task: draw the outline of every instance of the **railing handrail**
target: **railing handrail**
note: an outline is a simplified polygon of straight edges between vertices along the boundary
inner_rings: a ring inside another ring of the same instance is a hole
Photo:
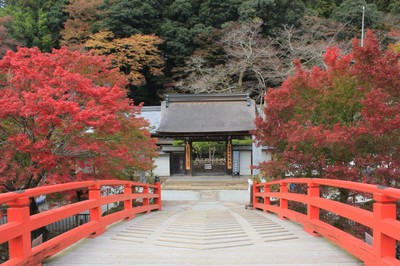
[[[393,198],[400,200],[400,189],[396,189],[391,187],[387,187],[378,185],[368,184],[355,182],[342,180],[329,179],[317,178],[288,178],[279,180],[271,181],[264,183],[258,183],[259,186],[263,186],[264,184],[268,184],[273,185],[285,183],[302,184],[313,183],[319,185],[339,188],[343,188],[357,191],[367,193],[381,193]]]
[[[45,259],[85,237],[94,237],[102,233],[106,230],[106,226],[118,221],[134,218],[135,214],[143,212],[149,212],[153,210],[161,210],[161,186],[159,182],[154,185],[126,180],[97,180],[91,181],[74,182],[40,187],[24,190],[0,194],[0,204],[6,204],[10,207],[7,210],[8,222],[0,226],[0,244],[8,241],[9,247],[9,255],[10,259],[1,265],[38,265]],[[89,199],[83,201],[66,205],[59,208],[41,212],[40,214],[34,215],[29,215],[29,198],[60,192],[79,190],[77,189],[87,189]],[[90,221],[41,244],[35,247],[31,246],[31,231],[68,217],[75,215],[85,210],[89,211]],[[102,206],[113,202],[123,202],[124,209],[106,216],[102,216]],[[107,186],[123,186],[123,193],[119,194],[104,196],[101,195],[101,188]],[[142,206],[132,206],[132,200],[141,199],[143,203]],[[140,192],[133,188],[141,187]],[[148,190],[152,187],[152,191]],[[153,202],[149,201],[153,198]]]
[[[88,181],[72,182],[61,184],[50,185],[37,187],[24,190],[19,190],[0,194],[0,204],[4,204],[6,203],[22,197],[36,197],[41,195],[54,193],[66,191],[71,190],[76,190],[84,188],[88,188],[95,185],[104,186],[122,186],[127,184],[131,184],[133,186],[141,187],[156,188],[156,185],[149,184],[126,180],[96,180],[92,181]]]
[[[400,241],[400,222],[396,217],[396,208],[395,201],[400,200],[400,189],[390,188],[382,186],[341,180],[314,178],[289,178],[270,182],[260,183],[254,182],[253,187],[253,208],[276,213],[282,219],[289,219],[298,222],[304,226],[304,230],[314,235],[321,235],[335,243],[348,251],[365,262],[366,265],[400,265],[400,261],[396,259],[396,241]],[[320,186],[332,187],[371,194],[371,200],[373,200],[373,212],[327,198],[322,198],[320,194]],[[372,245],[365,242],[325,222],[320,219],[320,210],[325,210],[353,221],[368,227],[373,231],[373,241]],[[307,214],[303,214],[289,209],[288,204],[289,200],[307,205]],[[307,186],[307,194],[302,194],[291,192],[288,186],[290,184],[302,184]],[[271,205],[271,198],[279,198],[279,206]],[[279,185],[279,191],[270,191],[272,185]]]

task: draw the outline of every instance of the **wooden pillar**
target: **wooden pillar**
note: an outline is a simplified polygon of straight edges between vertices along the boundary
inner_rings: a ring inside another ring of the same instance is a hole
[[[155,198],[155,204],[159,205],[158,206],[158,210],[160,211],[162,210],[162,206],[161,189],[161,184],[160,180],[158,176],[156,176],[155,182],[156,188],[154,192],[154,194],[157,194],[158,196],[159,197]]]
[[[270,196],[268,195],[264,195],[264,205],[271,205],[271,203]],[[264,193],[269,193],[271,192],[270,188],[270,185],[268,184],[264,184]],[[265,209],[264,211],[266,211]]]
[[[100,186],[99,185],[95,185],[89,188],[89,200],[94,201],[95,201],[96,205],[96,206],[90,209],[89,208],[90,221],[93,222],[97,222],[97,225],[95,231],[88,237],[90,238],[94,238],[103,233],[107,230],[105,228],[102,224],[102,208],[100,204],[101,194]]]
[[[252,204],[254,210],[255,209],[257,208],[258,200],[256,194],[260,192],[259,191],[258,186],[257,188],[258,182],[254,180],[253,179],[252,192],[252,196],[251,194],[252,198],[251,200]]]
[[[149,188],[146,184],[145,186],[143,186],[142,194],[143,200],[142,198],[143,202],[143,206],[148,207],[149,207],[150,203],[150,201],[148,197],[149,195]],[[150,213],[150,211],[151,210],[147,209],[147,213]]]
[[[132,199],[130,198],[125,200],[124,201],[124,209],[130,211],[129,215],[124,219],[129,220],[134,219],[135,215],[132,211]],[[129,183],[124,185],[124,194],[129,196],[132,195],[132,188],[131,183]]]
[[[396,239],[384,233],[385,225],[382,221],[386,219],[391,221],[396,220],[396,210],[395,199],[391,198],[379,193],[374,193],[373,197],[375,201],[373,205],[373,214],[375,222],[373,229],[373,248],[375,254],[378,259],[382,259],[385,257],[390,257],[394,258],[396,254]]]
[[[320,192],[319,185],[311,182],[308,182],[307,195],[309,199],[308,198],[309,201],[307,205],[307,219],[308,223],[304,226],[304,230],[310,234],[314,236],[319,236],[319,234],[313,230],[313,221],[319,221],[320,217],[320,211],[319,207],[313,205],[312,203],[312,199],[315,198],[319,198],[320,196]]]
[[[284,198],[281,197],[285,195],[284,194],[288,193],[288,184],[284,182],[281,182],[280,185],[280,190],[279,194],[280,198],[280,210],[278,214],[278,217],[283,220],[286,220],[286,218],[284,214],[287,211],[288,207],[288,200]]]
[[[191,156],[191,149],[192,143],[190,141],[186,141],[185,146],[185,165],[186,173],[189,174],[189,172],[192,176]]]
[[[232,173],[232,140],[230,139],[227,140],[226,149],[226,171],[228,175],[231,175]]]
[[[31,254],[31,233],[29,229],[30,217],[29,202],[29,198],[23,197],[8,203],[9,207],[7,211],[8,215],[8,223],[19,223],[23,225],[22,230],[17,237],[9,241],[9,255],[10,259],[19,259],[24,260],[28,258]]]

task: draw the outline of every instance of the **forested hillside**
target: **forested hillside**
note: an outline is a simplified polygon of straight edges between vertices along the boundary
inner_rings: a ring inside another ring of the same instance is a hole
[[[100,55],[113,55],[114,64],[129,79],[128,94],[136,103],[144,101],[146,105],[157,105],[165,93],[178,92],[206,93],[211,92],[248,92],[259,101],[268,87],[277,87],[293,71],[293,59],[299,58],[304,66],[323,65],[322,55],[328,46],[336,45],[345,51],[350,49],[351,39],[361,37],[362,6],[365,6],[365,26],[376,30],[382,46],[398,42],[400,0],[196,0],[0,0],[0,57],[10,49],[15,50],[17,46],[37,47],[45,53],[65,45],[71,50],[90,51]]]

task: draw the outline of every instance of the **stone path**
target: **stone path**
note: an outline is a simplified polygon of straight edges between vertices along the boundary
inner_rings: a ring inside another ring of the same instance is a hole
[[[322,238],[317,238],[305,233],[300,226],[292,222],[279,220],[275,215],[251,210],[245,210],[243,202],[216,201],[212,198],[196,201],[164,201],[163,211],[140,216],[130,221],[122,222],[109,227],[107,232],[94,239],[85,239],[48,260],[44,265],[362,265],[358,260],[341,249]]]

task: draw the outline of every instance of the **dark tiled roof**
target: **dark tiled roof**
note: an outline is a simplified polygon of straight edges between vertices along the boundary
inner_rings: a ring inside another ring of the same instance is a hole
[[[247,94],[212,94],[210,95],[167,95],[166,99],[161,106],[161,120],[158,128],[156,132],[161,135],[188,134],[201,134],[210,133],[219,134],[224,133],[228,134],[237,133],[247,133],[255,128],[254,120],[256,116],[256,109],[255,102],[249,98]]]

